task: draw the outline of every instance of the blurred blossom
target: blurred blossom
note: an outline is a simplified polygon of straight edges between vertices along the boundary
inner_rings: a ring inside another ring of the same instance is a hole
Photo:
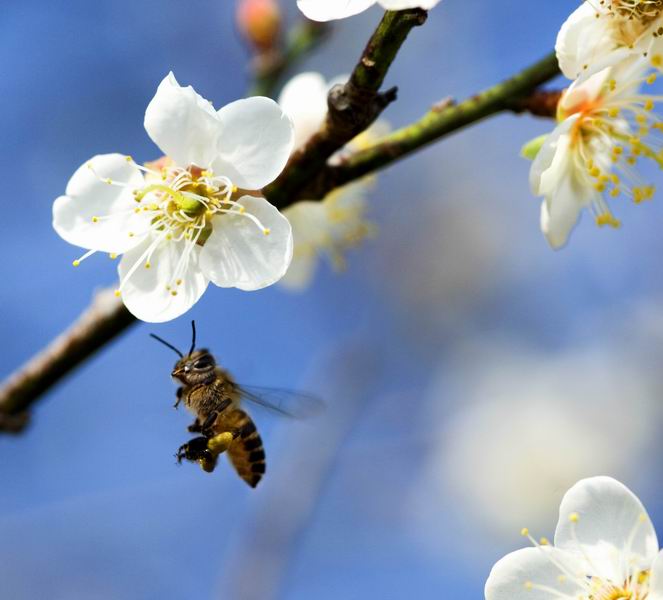
[[[281,11],[277,0],[239,0],[237,7],[236,18],[238,29],[242,34],[258,51],[263,52],[272,49],[278,40],[281,32]]]
[[[415,501],[429,524],[435,511],[440,511],[440,499],[451,497],[464,515],[478,530],[510,538],[525,525],[541,532],[553,518],[562,493],[579,478],[600,474],[609,474],[632,481],[640,471],[644,452],[658,430],[656,405],[661,386],[654,372],[641,366],[633,353],[625,356],[619,347],[606,345],[549,354],[509,342],[496,341],[466,345],[440,377],[440,384],[430,391],[434,441]],[[455,409],[441,408],[451,389]]]
[[[210,281],[221,287],[234,287],[250,291],[270,286],[284,275],[292,256],[292,233],[288,221],[266,199],[244,194],[238,190],[258,190],[273,180],[284,168],[293,146],[293,128],[289,119],[272,99],[257,97],[236,101],[215,112],[210,102],[198,95],[191,86],[181,87],[171,72],[161,83],[145,114],[145,128],[152,139],[168,156],[143,168],[126,155],[110,154],[95,156],[75,172],[68,184],[65,195],[56,199],[53,208],[53,227],[68,242],[89,250],[73,266],[96,252],[109,252],[112,258],[123,253],[118,269],[120,280],[118,292],[129,311],[142,320],[156,322],[171,320],[189,310],[205,292]]]
[[[609,477],[592,477],[578,482],[565,494],[560,506],[553,547],[545,537],[539,543],[525,527],[521,534],[529,539],[533,546],[510,553],[495,564],[486,583],[485,600],[515,600],[537,598],[556,598],[571,600],[661,600],[663,596],[663,554],[659,554],[659,546],[654,526],[640,500],[624,485]]]
[[[294,241],[293,259],[288,271],[280,281],[282,285],[292,290],[302,290],[309,285],[315,273],[319,256],[326,256],[337,271],[345,268],[345,251],[358,245],[375,231],[374,226],[365,219],[367,194],[376,178],[369,176],[332,191],[321,201],[300,201],[285,209],[283,213],[291,223]],[[293,77],[284,87],[279,98],[279,104],[292,120],[295,132],[295,148],[301,148],[323,125],[327,112],[327,96],[332,86],[348,78],[340,77],[328,83],[319,73],[306,72]],[[341,161],[344,155],[358,150],[370,144],[389,129],[384,122],[379,122],[358,136],[331,158],[331,162]]]

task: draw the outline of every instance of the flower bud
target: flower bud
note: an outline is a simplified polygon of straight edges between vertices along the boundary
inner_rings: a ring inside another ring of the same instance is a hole
[[[277,0],[239,0],[237,7],[236,18],[238,28],[244,37],[260,52],[268,51],[274,47],[279,37],[281,30],[281,11]]]

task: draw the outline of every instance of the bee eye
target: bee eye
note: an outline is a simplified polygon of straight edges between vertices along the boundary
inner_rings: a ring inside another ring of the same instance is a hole
[[[203,357],[199,359],[192,365],[196,369],[204,369],[209,367],[212,366],[212,362],[209,357]]]

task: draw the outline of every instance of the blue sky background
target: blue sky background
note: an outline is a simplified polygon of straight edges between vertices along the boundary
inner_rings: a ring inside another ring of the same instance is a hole
[[[577,416],[591,430],[595,446],[630,439],[619,463],[588,462],[582,474],[617,474],[645,500],[655,522],[663,525],[658,441],[651,429],[620,420],[604,428],[580,409],[591,401],[598,415],[614,407],[653,425],[658,424],[662,280],[659,200],[638,207],[615,203],[614,211],[625,225],[618,231],[599,230],[585,217],[565,250],[551,252],[538,230],[539,201],[529,196],[526,162],[517,157],[521,144],[551,127],[551,123],[505,114],[447,139],[383,173],[371,198],[371,214],[381,233],[349,257],[349,270],[338,277],[325,265],[307,293],[293,294],[276,287],[252,294],[211,288],[188,315],[167,325],[134,327],[47,395],[34,412],[32,427],[22,436],[0,438],[0,597],[18,599],[319,598],[481,597],[487,572],[498,557],[522,544],[517,527],[507,534],[483,522],[448,474],[450,461],[480,479],[483,466],[444,452],[450,428],[472,399],[491,400],[492,384],[479,394],[472,386],[488,370],[501,373],[500,360],[516,366],[495,385],[529,400],[530,364],[512,352],[514,340],[532,362],[569,388],[550,391],[540,379],[532,380],[531,395],[566,397],[581,385]],[[168,70],[219,106],[243,96],[248,86],[247,52],[234,29],[232,0],[84,1],[5,0],[0,18],[0,160],[5,172],[1,231],[3,288],[0,318],[4,374],[10,373],[75,319],[97,288],[114,284],[115,263],[97,256],[75,270],[70,265],[80,252],[59,239],[51,227],[51,204],[77,166],[96,153],[125,152],[144,162],[159,156],[142,127],[144,109]],[[461,98],[496,82],[546,54],[576,1],[502,2],[444,0],[408,41],[385,82],[400,87],[399,100],[383,115],[395,128],[421,116],[433,102],[450,95]],[[189,417],[172,409],[175,387],[168,376],[175,356],[147,336],[150,331],[186,347],[191,317],[197,319],[201,341],[244,383],[310,390],[326,400],[327,412],[309,423],[289,423],[255,412],[268,453],[268,474],[257,490],[249,490],[225,464],[209,476],[190,464],[177,468],[172,454],[185,439]],[[300,67],[318,70],[329,78],[350,70],[381,13],[377,8],[335,25],[331,38]],[[546,535],[552,532],[558,498],[573,481],[575,451],[561,429],[535,468],[531,485],[513,489],[514,497],[528,498],[563,447],[570,448],[568,474],[554,482],[550,510],[541,517]],[[592,356],[597,369],[573,368],[582,361],[564,360],[564,367],[547,367],[580,349]],[[634,394],[621,392],[626,372],[644,385]],[[492,442],[491,428],[469,439],[479,450]],[[499,467],[510,474],[524,451],[516,449]],[[290,20],[297,18],[294,0],[282,0]],[[506,405],[500,427],[513,417]],[[535,417],[527,429],[546,428]]]

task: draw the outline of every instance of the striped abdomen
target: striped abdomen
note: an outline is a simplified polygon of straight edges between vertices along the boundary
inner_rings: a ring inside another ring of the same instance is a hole
[[[223,422],[223,427],[229,430],[234,429],[239,430],[240,434],[231,445],[227,452],[230,461],[240,477],[251,487],[256,487],[265,472],[265,455],[261,438],[252,420],[243,410],[232,407],[224,411],[217,422],[217,428]]]

